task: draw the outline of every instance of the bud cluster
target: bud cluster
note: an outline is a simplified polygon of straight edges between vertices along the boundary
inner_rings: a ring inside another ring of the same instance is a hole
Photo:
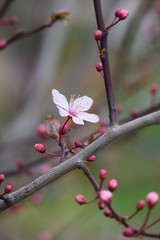
[[[0,193],[0,198],[7,193],[10,193],[12,190],[12,186],[9,184],[5,186],[4,191],[1,195]],[[5,175],[4,174],[0,174],[0,186],[5,180]]]
[[[4,18],[0,20],[0,26],[2,26],[15,25],[18,21],[18,20],[17,16],[13,16],[10,18]]]

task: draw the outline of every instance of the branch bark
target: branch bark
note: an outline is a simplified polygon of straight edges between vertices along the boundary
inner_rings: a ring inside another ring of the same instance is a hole
[[[40,189],[46,186],[52,182],[59,178],[68,172],[76,168],[81,168],[80,164],[87,161],[88,158],[96,152],[120,137],[125,135],[133,131],[152,125],[160,124],[160,111],[155,112],[137,119],[129,122],[120,126],[109,127],[106,133],[96,140],[83,150],[63,163],[49,170],[49,171],[32,182],[26,185],[12,193],[11,193],[4,197],[4,200],[0,200],[0,212],[1,212],[20,201],[31,195]]]

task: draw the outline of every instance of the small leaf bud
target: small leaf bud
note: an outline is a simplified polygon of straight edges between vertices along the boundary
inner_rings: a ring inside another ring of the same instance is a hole
[[[105,180],[107,177],[107,171],[105,169],[101,169],[99,173],[99,176],[101,180]]]
[[[94,34],[95,41],[96,39],[97,41],[102,39],[102,36],[103,34],[101,30],[96,30]]]
[[[113,195],[112,194],[109,190],[101,190],[99,193],[99,195],[100,199],[106,203],[108,205],[110,205],[112,200]]]
[[[110,180],[108,184],[108,188],[111,192],[115,191],[118,185],[118,184],[117,180],[113,179],[111,180]]]
[[[46,150],[45,146],[43,144],[39,143],[40,144],[35,144],[34,146],[36,151],[41,152],[39,153],[44,153]]]
[[[96,158],[93,154],[90,158],[89,157],[87,161],[93,162]]]
[[[12,186],[10,185],[8,185],[6,186],[4,191],[6,192],[4,193],[10,193],[12,189]]]
[[[99,72],[103,71],[103,66],[101,62],[98,62],[96,65],[96,70]]]
[[[5,175],[4,174],[0,174],[0,183],[2,183],[5,179]]]
[[[134,230],[130,227],[128,227],[123,231],[123,235],[126,236],[133,236],[134,234]]]
[[[146,197],[148,206],[149,208],[153,208],[155,206],[159,199],[159,195],[155,192],[150,192]]]
[[[81,195],[77,195],[75,199],[75,201],[81,205],[81,204],[85,204],[86,202],[85,197],[84,196],[80,194]]]
[[[139,200],[137,203],[136,208],[137,206],[137,210],[142,210],[143,209],[145,205],[145,201],[143,200]]]

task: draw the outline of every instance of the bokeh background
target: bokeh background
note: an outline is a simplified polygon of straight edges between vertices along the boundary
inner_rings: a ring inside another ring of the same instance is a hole
[[[56,88],[69,99],[71,94],[89,95],[94,101],[91,111],[96,113],[108,122],[108,113],[103,79],[95,69],[95,65],[99,60],[96,43],[93,36],[96,29],[96,23],[93,2],[84,0],[44,0],[34,1],[14,0],[6,12],[6,17],[17,15],[19,20],[15,26],[0,27],[0,39],[7,39],[18,29],[24,28],[29,31],[49,21],[52,11],[66,10],[70,12],[69,21],[57,22],[50,28],[34,36],[17,41],[0,52],[0,165],[0,172],[4,173],[16,168],[16,162],[19,157],[23,158],[26,164],[43,157],[34,150],[34,144],[41,141],[37,134],[37,125],[43,122],[47,114],[54,114],[62,123],[63,119],[58,115],[58,111],[52,101],[51,89]],[[110,63],[115,93],[116,105],[123,105],[123,111],[119,117],[120,121],[130,118],[130,111],[134,108],[140,112],[151,107],[153,101],[150,91],[151,83],[160,84],[160,0],[102,0],[104,18],[107,26],[113,20],[115,9],[120,8],[129,10],[129,17],[115,26],[109,34],[109,45]],[[33,198],[27,199],[16,209],[8,210],[1,214],[0,227],[0,239],[7,240],[37,240],[40,233],[47,231],[56,240],[72,240],[76,239],[95,240],[123,240],[121,233],[124,227],[113,220],[106,218],[98,208],[96,203],[85,206],[80,206],[73,200],[77,194],[83,194],[89,201],[94,195],[94,190],[90,183],[80,170],[76,170],[67,174],[46,188],[40,193],[43,200],[40,204],[36,204]],[[100,168],[108,170],[108,179],[117,178],[119,186],[114,195],[113,206],[123,215],[129,215],[134,211],[137,201],[144,198],[149,191],[156,191],[160,193],[160,152],[159,148],[160,126],[154,126],[135,132],[120,139],[105,148],[100,152],[96,154],[96,161],[88,165],[97,180]],[[84,139],[94,131],[99,131],[99,124],[87,123],[83,126],[74,126],[71,135],[72,141]],[[43,161],[32,168],[35,172],[34,176],[28,176],[24,174],[13,177],[8,176],[6,182],[14,184],[16,188],[22,186],[36,178],[39,174]],[[139,227],[144,218],[146,211],[145,210],[132,220],[134,226]],[[53,152],[57,150],[56,142],[47,138],[44,142],[48,149]],[[159,216],[159,204],[153,211],[150,221]],[[56,165],[58,161],[54,159],[48,159],[49,164]],[[154,103],[159,104],[160,95],[158,92]],[[151,230],[158,233],[159,227],[158,225]]]

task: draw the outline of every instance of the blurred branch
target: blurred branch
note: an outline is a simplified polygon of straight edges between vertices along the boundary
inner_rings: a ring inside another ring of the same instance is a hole
[[[113,80],[117,83],[122,81],[120,81],[123,77],[124,73],[125,73],[127,68],[130,64],[129,58],[131,49],[133,45],[133,43],[135,39],[139,28],[144,17],[150,8],[154,3],[154,0],[153,1],[147,0],[143,0],[141,1],[140,1],[134,15],[129,23],[127,28],[122,42],[119,48],[119,51],[116,59],[117,59],[114,67],[113,74]]]
[[[57,13],[53,13],[51,14],[51,18],[49,22],[49,23],[41,25],[41,26],[31,31],[27,32],[26,31],[25,29],[20,29],[15,32],[6,42],[5,44],[0,47],[0,51],[1,50],[5,48],[12,43],[18,40],[20,40],[24,38],[29,37],[42,31],[47,28],[51,27],[56,21],[58,21],[62,20],[67,19],[67,17],[69,14],[70,13],[65,11]]]
[[[49,170],[49,171],[32,182],[26,185],[12,193],[9,194],[4,197],[4,201],[0,199],[0,212],[1,212],[20,201],[31,195],[40,189],[46,186],[57,179],[61,177],[68,172],[76,168],[81,168],[81,164],[86,161],[93,154],[120,137],[125,135],[131,132],[145,127],[148,126],[156,124],[160,124],[160,111],[159,111],[152,113],[145,116],[129,122],[120,126],[113,127],[109,127],[106,133],[96,140],[83,150],[76,155],[72,157],[68,160],[61,164]]]
[[[6,0],[0,9],[0,17],[1,19],[4,15],[6,11],[9,6],[13,1],[14,0]]]

